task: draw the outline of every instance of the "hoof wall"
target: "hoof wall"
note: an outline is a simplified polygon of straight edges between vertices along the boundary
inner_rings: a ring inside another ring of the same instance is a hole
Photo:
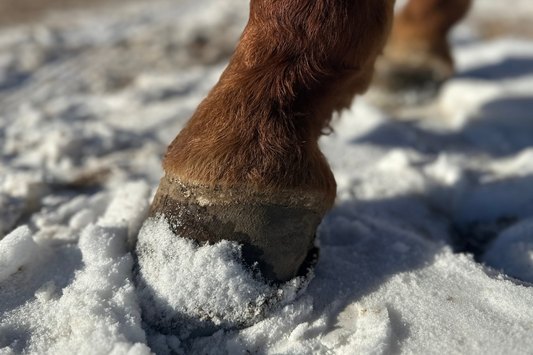
[[[309,252],[314,246],[316,230],[321,221],[326,209],[319,197],[289,191],[272,194],[265,194],[246,188],[210,187],[184,184],[179,181],[164,178],[152,205],[151,217],[164,216],[168,221],[173,232],[180,237],[196,240],[202,244],[214,244],[224,240],[237,242],[242,245],[242,257],[249,266],[257,267],[265,279],[278,283],[287,281],[297,276]]]
[[[164,177],[152,205],[151,216],[145,223],[139,235],[135,253],[137,260],[136,276],[138,293],[145,322],[163,333],[171,333],[177,329],[189,331],[193,337],[208,335],[222,328],[231,329],[246,327],[262,319],[270,312],[293,300],[312,278],[314,267],[318,259],[318,250],[314,245],[315,233],[328,206],[323,197],[287,191],[267,194],[248,188],[209,187],[182,183],[178,180]]]

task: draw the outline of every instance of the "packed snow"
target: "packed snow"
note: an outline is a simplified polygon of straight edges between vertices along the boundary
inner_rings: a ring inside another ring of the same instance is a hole
[[[0,28],[0,354],[532,354],[533,344],[533,41],[525,37],[485,39],[476,19],[521,18],[533,12],[533,6],[526,0],[503,6],[491,0],[477,0],[470,19],[456,29],[451,37],[458,71],[431,105],[390,112],[381,111],[363,97],[334,121],[334,132],[319,141],[338,182],[337,204],[319,227],[320,259],[313,273],[278,287],[264,283],[253,269],[242,266],[239,245],[228,242],[201,247],[173,235],[163,220],[145,218],[162,173],[161,162],[164,151],[221,74],[247,19],[248,0],[159,0],[102,8],[53,13],[36,23]],[[137,242],[150,253],[151,262],[138,268],[133,251]]]

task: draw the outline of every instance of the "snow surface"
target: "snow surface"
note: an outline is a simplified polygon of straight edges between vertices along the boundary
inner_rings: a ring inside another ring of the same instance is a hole
[[[533,354],[533,42],[522,38],[481,39],[472,19],[456,29],[452,36],[459,74],[447,83],[432,106],[402,113],[400,120],[360,99],[334,123],[335,132],[320,141],[338,182],[338,202],[319,228],[320,259],[313,276],[292,281],[279,289],[262,283],[239,263],[240,247],[228,242],[201,248],[188,241],[173,238],[164,221],[145,220],[162,171],[161,161],[164,151],[219,76],[246,21],[248,3],[244,0],[158,1],[124,5],[120,11],[86,10],[54,15],[38,23],[0,30],[0,354]],[[476,0],[473,18],[533,13],[530,1],[516,1],[512,7],[489,0]],[[132,251],[138,237],[140,245],[154,245],[151,262],[137,269]],[[151,283],[136,285],[140,273]]]

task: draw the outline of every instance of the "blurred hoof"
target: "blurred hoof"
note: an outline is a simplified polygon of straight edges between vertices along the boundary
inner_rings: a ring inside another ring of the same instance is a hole
[[[376,62],[373,81],[367,96],[371,103],[385,109],[393,109],[398,106],[412,106],[425,104],[436,97],[443,83],[454,75],[453,63],[448,55],[438,55],[415,49],[404,49],[400,51],[386,51]]]
[[[229,187],[225,186],[210,186],[184,182],[167,176],[162,179],[151,209],[151,217],[164,216],[173,232],[180,237],[196,240],[202,244],[214,244],[224,240],[237,242],[242,245],[242,257],[247,265],[258,269],[266,280],[281,283],[306,273],[308,268],[312,263],[315,237],[317,228],[329,207],[322,195],[290,190],[272,192],[262,191],[246,186]]]

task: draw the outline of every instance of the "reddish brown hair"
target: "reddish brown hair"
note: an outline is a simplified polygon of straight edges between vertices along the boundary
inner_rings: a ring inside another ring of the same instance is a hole
[[[393,0],[252,0],[249,22],[233,57],[217,85],[200,105],[188,124],[169,147],[163,163],[166,172],[185,181],[225,185],[246,184],[262,189],[296,189],[325,193],[332,204],[335,195],[335,181],[327,163],[318,147],[317,141],[323,130],[328,125],[334,111],[348,107],[354,95],[365,91],[372,77],[374,61],[385,43],[392,19]]]
[[[452,59],[447,39],[447,35],[452,26],[466,15],[471,5],[472,0],[411,0],[399,15],[395,19],[391,38],[391,42],[398,46],[405,46],[407,51],[412,50],[413,46],[419,46],[427,51],[443,58],[451,63]]]

